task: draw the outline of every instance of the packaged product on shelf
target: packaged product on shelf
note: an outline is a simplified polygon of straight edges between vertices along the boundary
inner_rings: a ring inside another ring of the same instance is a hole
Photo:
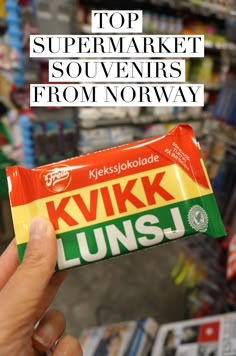
[[[36,122],[34,123],[33,124],[33,136],[35,160],[37,165],[47,164],[47,156],[45,151],[46,143],[45,124],[41,122]]]
[[[76,155],[77,149],[77,128],[74,120],[65,120],[65,121],[61,123],[61,130],[60,134],[61,134],[62,147],[62,151],[63,157],[68,158],[70,158]]]
[[[139,108],[141,107],[137,107],[131,106],[133,107],[127,107],[126,110],[127,108],[127,113],[128,117],[133,118],[131,119],[135,119],[139,117],[141,109]],[[124,109],[123,107],[122,109]]]
[[[130,142],[134,140],[135,132],[135,127],[133,126],[123,125],[125,126],[118,126],[110,127],[110,144],[111,146],[115,146],[123,144]]]
[[[57,270],[64,269],[106,259],[115,256],[146,248],[200,232],[215,238],[225,236],[225,231],[201,155],[199,146],[190,125],[179,125],[165,136],[153,138],[98,152],[31,169],[16,166],[7,169],[8,181],[13,220],[20,259],[22,260],[28,239],[31,220],[35,215],[43,215],[51,221],[56,231],[58,250]]]
[[[112,356],[116,355],[123,356],[130,356],[134,355],[138,356],[148,356],[151,350],[158,328],[156,321],[150,318],[134,321],[130,321],[107,325],[90,328],[83,331],[79,339],[83,350],[83,354],[87,356]]]
[[[143,135],[145,139],[146,138],[156,136],[160,136],[165,135],[168,131],[167,126],[168,125],[160,123],[162,124],[151,124],[144,126],[143,131],[144,131]]]
[[[83,107],[78,110],[78,119],[79,117],[80,121],[84,121],[85,123],[89,120],[95,121],[99,119],[100,115],[100,113],[94,108],[87,107],[83,108]]]
[[[84,129],[86,130],[81,129],[80,131],[80,135],[79,140],[81,146],[92,145],[90,146],[95,146],[101,143],[109,145],[110,141],[109,134],[110,134],[110,130],[109,127],[102,127],[98,128],[93,128],[88,130]]]
[[[46,139],[48,158],[49,156],[49,162],[54,162],[59,160],[60,158],[61,160],[61,153],[60,134],[58,124],[58,122],[54,121],[49,121],[47,122],[46,123],[46,135],[47,141]]]
[[[188,320],[172,323],[162,325],[159,330],[150,356],[189,355],[197,355],[208,356],[206,355],[232,356],[236,354],[235,332],[234,334],[236,323],[236,313],[228,313],[214,316]]]
[[[161,121],[170,121],[170,117],[173,113],[173,108],[171,107],[152,107],[154,108],[150,108],[150,113]]]
[[[196,60],[191,62],[190,69],[190,81],[196,82],[199,83],[210,83],[212,82],[213,70],[213,64],[214,66],[213,58],[209,56],[205,56],[204,60]]]

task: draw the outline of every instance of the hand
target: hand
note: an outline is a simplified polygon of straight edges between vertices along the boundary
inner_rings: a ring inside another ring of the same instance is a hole
[[[57,344],[56,342],[61,336],[65,327],[65,321],[63,315],[55,310],[45,312],[53,299],[57,291],[67,274],[67,272],[60,272],[54,273],[57,253],[55,233],[52,224],[45,218],[41,217],[37,217],[33,219],[30,229],[30,237],[22,264],[19,265],[15,240],[14,239],[0,258],[0,356],[34,356],[41,355],[53,349],[52,356],[66,355],[71,356],[82,356],[82,350],[76,338],[68,335],[61,338]],[[35,326],[38,320],[40,321],[36,329]]]

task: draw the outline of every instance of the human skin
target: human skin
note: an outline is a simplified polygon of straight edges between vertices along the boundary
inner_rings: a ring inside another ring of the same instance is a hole
[[[70,335],[62,336],[65,328],[65,318],[59,311],[53,310],[47,310],[62,283],[66,277],[68,272],[59,272],[55,273],[55,269],[57,252],[55,233],[52,224],[45,218],[41,217],[37,217],[33,219],[30,229],[29,240],[22,264],[19,264],[15,240],[13,239],[8,247],[0,257],[0,323],[1,327],[0,338],[0,352],[1,356],[33,356],[44,355],[51,349],[51,356],[82,356],[82,351],[79,343],[77,339]]]

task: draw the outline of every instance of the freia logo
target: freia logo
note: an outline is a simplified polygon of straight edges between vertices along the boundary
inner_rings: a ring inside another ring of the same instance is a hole
[[[65,191],[71,181],[71,171],[69,166],[65,165],[59,165],[51,169],[47,169],[43,170],[40,176],[40,180],[43,185],[44,186],[49,190],[55,193]]]

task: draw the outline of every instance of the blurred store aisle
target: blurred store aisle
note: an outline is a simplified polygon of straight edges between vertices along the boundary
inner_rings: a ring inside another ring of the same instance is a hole
[[[62,287],[52,306],[59,309],[67,316],[67,331],[75,335],[79,335],[82,329],[95,325],[122,321],[136,319],[147,316],[152,316],[161,323],[172,321],[181,320],[185,317],[184,297],[183,289],[175,286],[170,274],[171,270],[176,262],[179,251],[183,245],[185,241],[178,241],[154,248],[90,265],[74,269],[70,273],[68,278]]]

